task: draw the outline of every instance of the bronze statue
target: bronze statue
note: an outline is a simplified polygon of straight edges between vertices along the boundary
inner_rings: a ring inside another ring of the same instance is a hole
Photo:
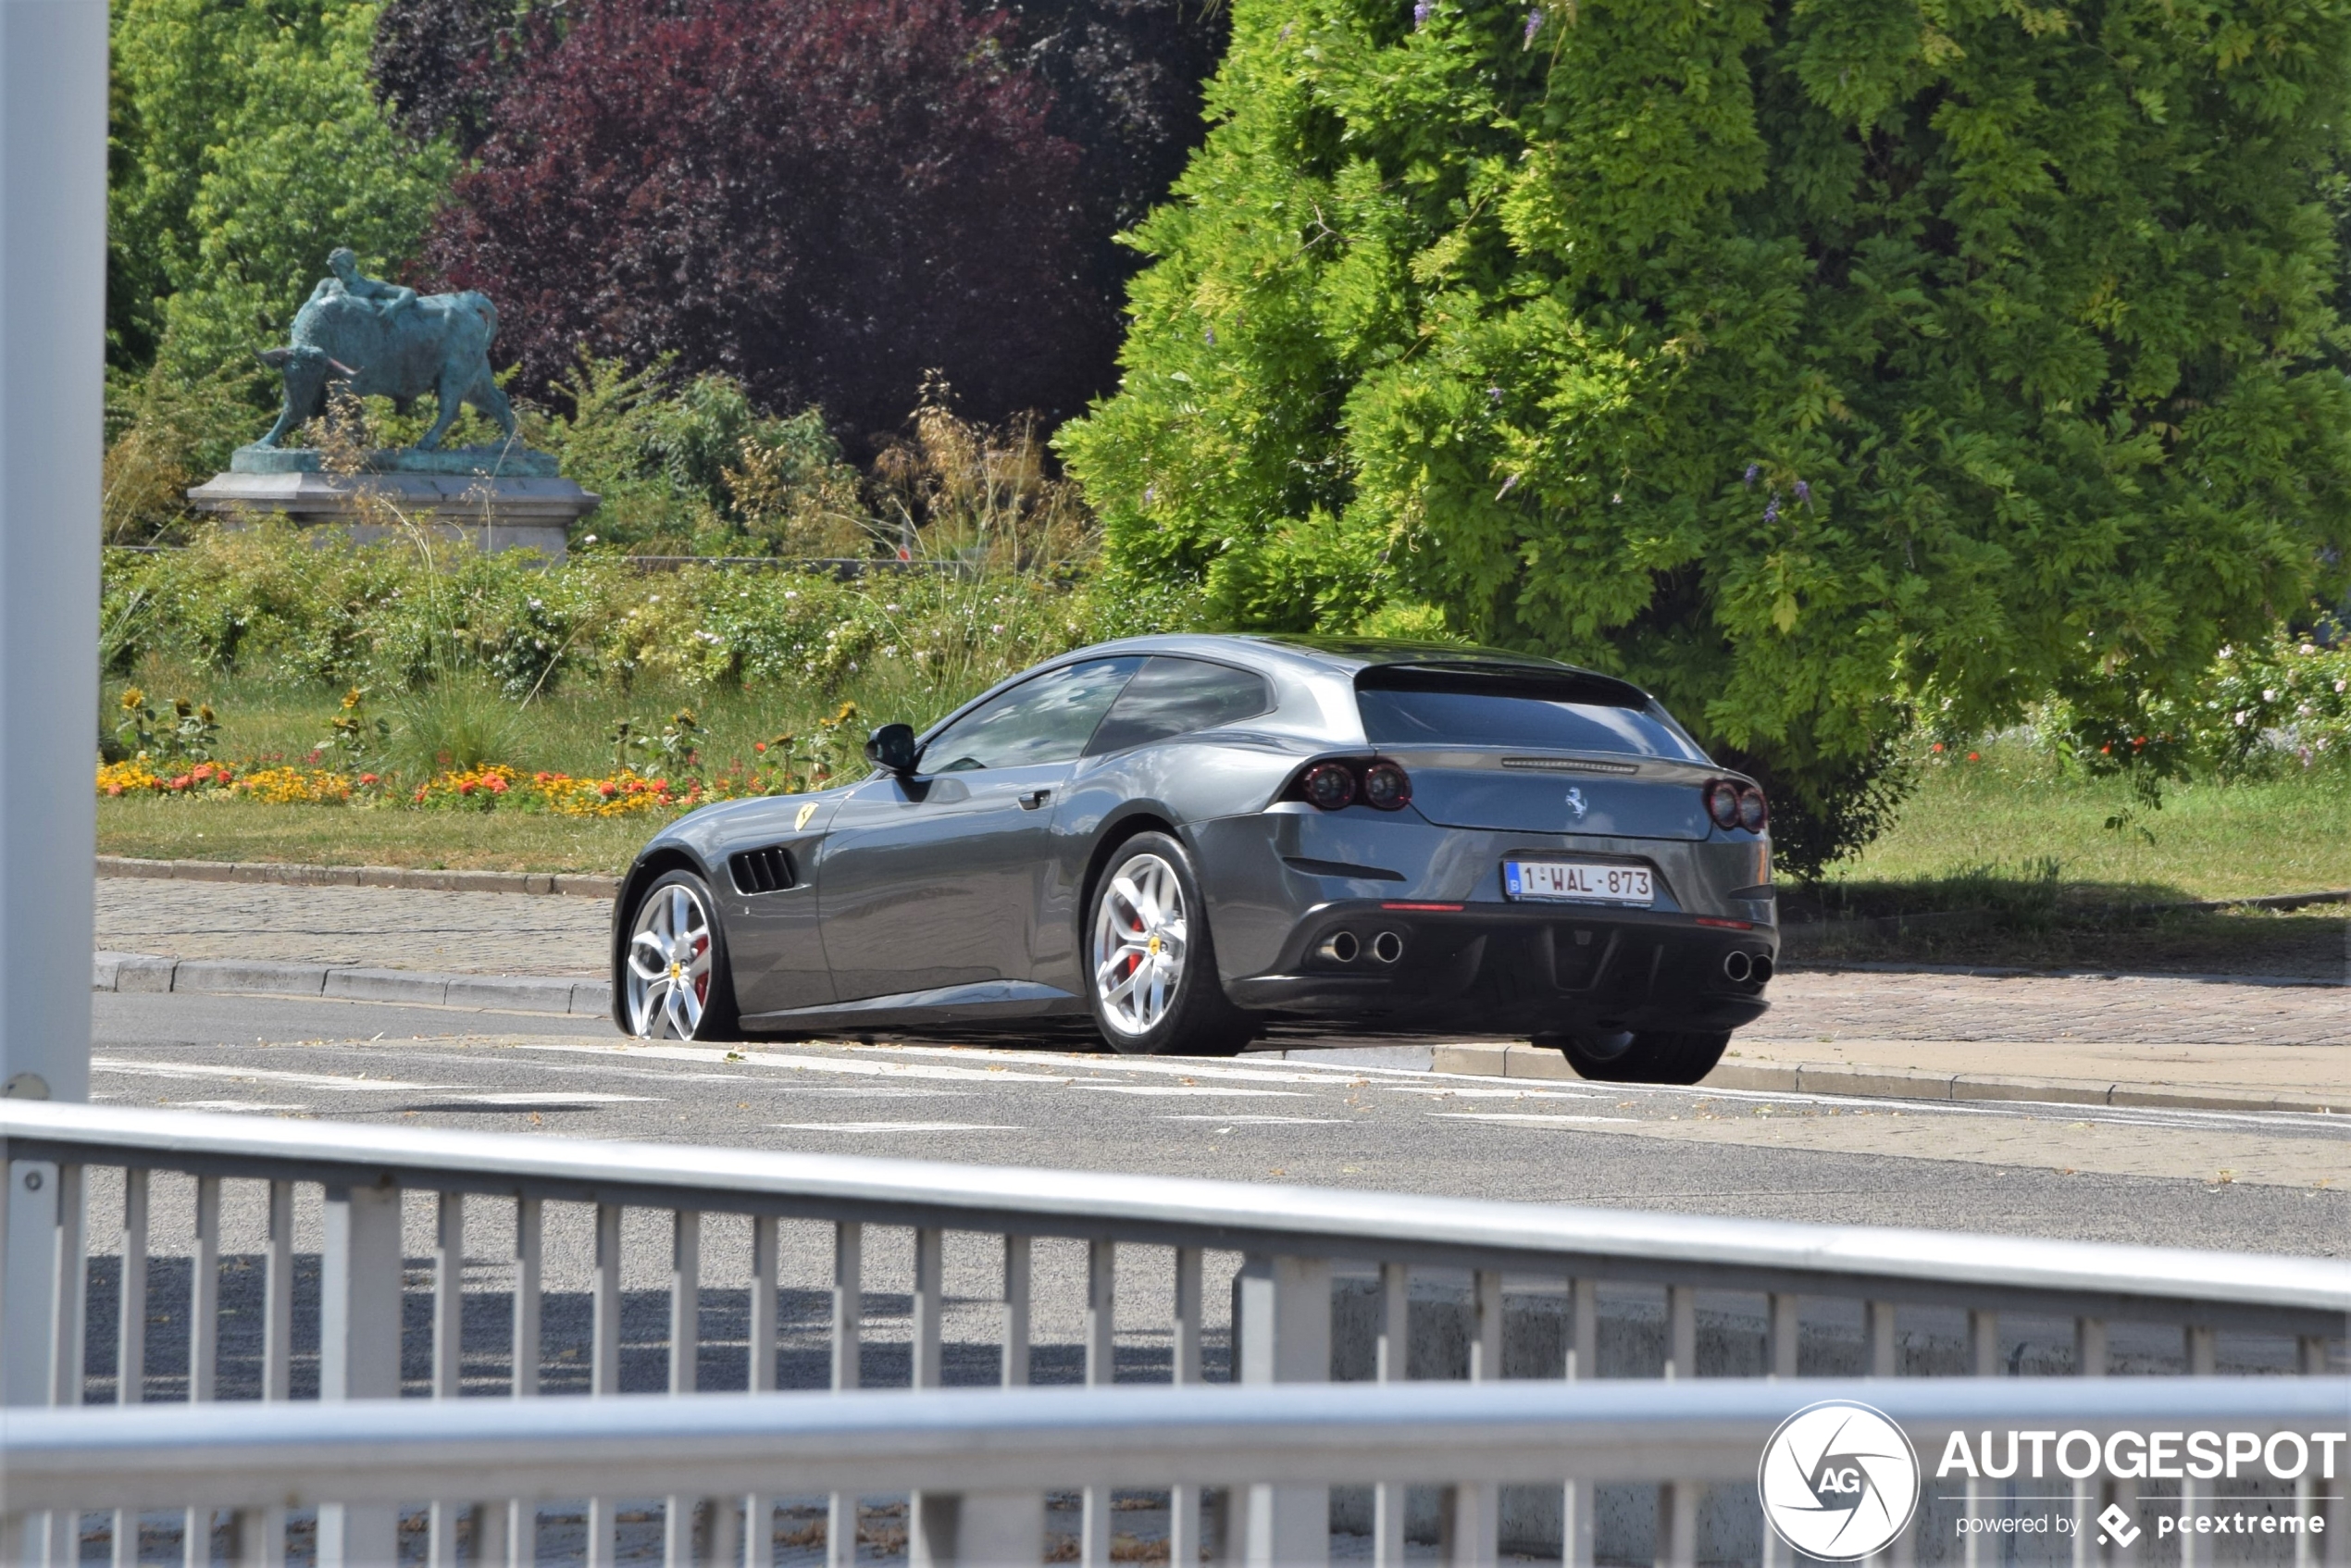
[[[435,451],[463,404],[470,403],[497,424],[511,442],[517,428],[510,404],[492,378],[486,353],[498,327],[495,310],[486,297],[473,291],[421,296],[414,290],[367,277],[350,250],[338,247],[328,259],[332,275],[319,282],[293,319],[291,346],[261,352],[262,362],[284,372],[285,398],[279,419],[255,445],[273,448],[288,434],[325,411],[330,390],[337,386],[355,396],[386,395],[402,408],[429,391],[438,398],[438,417],[416,449]]]

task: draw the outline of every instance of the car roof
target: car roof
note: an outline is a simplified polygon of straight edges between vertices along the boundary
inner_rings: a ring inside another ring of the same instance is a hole
[[[1556,677],[1574,677],[1617,691],[1627,706],[1654,708],[1654,700],[1640,688],[1618,678],[1541,656],[1469,644],[1394,639],[1260,633],[1163,633],[1138,636],[1089,645],[1042,661],[998,682],[942,716],[922,732],[925,740],[1001,692],[1050,670],[1099,658],[1162,654],[1219,660],[1250,668],[1275,679],[1278,707],[1299,715],[1320,714],[1308,727],[1326,730],[1341,724],[1360,729],[1353,701],[1356,676],[1367,667],[1390,666],[1500,673],[1512,670]]]
[[[1234,633],[1168,633],[1130,638],[1087,647],[1051,662],[1131,653],[1234,658],[1254,664],[1268,656],[1287,664],[1305,665],[1349,676],[1374,666],[1457,666],[1594,675],[1598,673],[1543,656],[1471,644],[1409,640],[1304,634]]]

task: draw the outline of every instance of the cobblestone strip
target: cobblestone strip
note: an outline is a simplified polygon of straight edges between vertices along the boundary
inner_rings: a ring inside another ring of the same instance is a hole
[[[96,883],[95,945],[105,949],[183,959],[253,962],[354,969],[575,977],[602,975],[608,963],[610,901],[474,891],[100,877]]]

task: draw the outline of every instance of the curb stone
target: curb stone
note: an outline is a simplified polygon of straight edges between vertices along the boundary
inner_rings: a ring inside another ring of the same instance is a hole
[[[2183,1088],[2089,1079],[2071,1080],[1989,1074],[1947,1074],[1891,1067],[1859,1068],[1840,1064],[1758,1064],[1726,1061],[1696,1088],[1947,1101],[2029,1101],[2122,1107],[2325,1114],[2351,1111],[2351,1095],[2333,1101],[2312,1094]],[[1581,1081],[1560,1052],[1523,1044],[1494,1042],[1435,1046],[1428,1071],[1508,1078]]]
[[[310,886],[375,887],[409,890],[558,895],[610,899],[616,895],[617,878],[592,875],[416,869],[389,867],[143,859],[101,855],[94,858],[97,877]]]
[[[165,992],[294,996],[407,1004],[494,1009],[591,1017],[610,1014],[611,984],[587,977],[511,977],[216,960],[178,960],[165,956],[100,951],[93,956],[93,990],[154,994]]]

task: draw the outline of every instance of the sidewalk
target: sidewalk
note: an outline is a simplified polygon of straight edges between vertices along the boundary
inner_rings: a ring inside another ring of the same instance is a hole
[[[1772,984],[1773,1012],[1737,1037],[1710,1087],[1949,1100],[2022,1100],[2240,1110],[2351,1110],[2351,988],[2167,977],[2021,976],[1794,969]],[[603,976],[610,907],[604,899],[361,886],[297,886],[101,877],[98,881],[98,985],[105,989],[268,992],[578,1014],[586,1020],[609,1007]],[[1440,1071],[1514,1077],[1571,1077],[1558,1052],[1498,1041],[1395,1048],[1392,1053]]]

